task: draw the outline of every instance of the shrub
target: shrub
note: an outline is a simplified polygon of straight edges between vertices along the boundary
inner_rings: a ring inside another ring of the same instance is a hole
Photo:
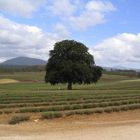
[[[104,112],[109,113],[113,112],[113,109],[111,108],[106,108],[105,107]]]
[[[78,109],[82,109],[83,107],[83,105],[76,104],[78,105],[73,105],[72,109],[74,110]]]
[[[129,106],[122,106],[121,109],[122,111],[126,111],[129,110]]]
[[[63,116],[62,112],[58,112],[54,111],[56,112],[46,112],[42,114],[42,116],[44,119],[48,119],[59,118]]]
[[[114,105],[115,106],[119,106],[123,103],[121,102],[114,102],[113,106]]]
[[[94,107],[94,104],[90,104],[92,103],[88,104],[84,104],[83,107],[84,108],[90,108]]]
[[[86,110],[85,109],[84,114],[88,115],[93,114],[93,110]]]
[[[120,107],[114,107],[112,108],[113,112],[117,112],[121,111]]]
[[[93,112],[96,113],[103,113],[105,111],[102,109],[97,109]]]
[[[30,119],[30,116],[26,115],[22,115],[18,116],[14,116],[10,119],[9,124],[16,124],[21,122],[26,121]]]
[[[70,116],[75,114],[75,111],[68,111],[70,112],[66,112],[65,115],[66,116]]]
[[[8,114],[12,113],[12,110],[4,110],[3,112],[4,114]]]
[[[84,111],[82,110],[78,110],[74,112],[76,113],[74,114],[83,115],[84,113]]]
[[[106,102],[104,103],[99,104],[99,107],[105,107],[109,106],[109,103]]]

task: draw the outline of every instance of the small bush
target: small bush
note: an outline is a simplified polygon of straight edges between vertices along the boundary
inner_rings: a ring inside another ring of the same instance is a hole
[[[123,103],[121,102],[114,102],[113,106],[114,105],[115,106],[119,106]]]
[[[109,106],[109,103],[105,102],[106,103],[102,103],[98,106],[101,107],[105,107]]]
[[[82,110],[79,110],[75,111],[75,114],[79,115],[83,115],[84,113],[84,111]]]
[[[75,112],[73,111],[68,111],[70,112],[66,112],[65,115],[66,116],[71,116],[75,114]]]
[[[12,110],[4,110],[3,112],[4,114],[8,114],[12,113]]]
[[[9,124],[16,124],[21,122],[26,121],[30,119],[30,116],[26,115],[22,115],[18,116],[13,116],[9,122]]]
[[[114,107],[112,108],[113,112],[120,112],[121,111],[120,107]]]
[[[92,106],[92,104],[83,104],[83,108],[91,108]]]
[[[109,113],[113,112],[113,109],[111,108],[106,108],[105,107],[104,112]]]
[[[54,111],[56,112],[46,112],[42,114],[42,116],[44,119],[48,119],[59,118],[63,116],[62,112],[58,112]]]
[[[84,114],[88,115],[93,114],[93,110],[86,110],[85,109]]]
[[[74,110],[78,109],[82,109],[83,107],[83,105],[76,104],[78,105],[73,105],[72,108]]]
[[[122,106],[121,109],[122,111],[126,111],[129,110],[129,106]]]
[[[96,113],[103,113],[105,111],[102,109],[97,109],[93,112]]]

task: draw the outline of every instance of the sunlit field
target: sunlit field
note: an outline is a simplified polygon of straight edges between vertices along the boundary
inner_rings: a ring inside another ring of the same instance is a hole
[[[18,83],[10,83],[6,84],[2,83],[0,85],[0,123],[16,123],[22,121],[33,119],[36,114],[39,119],[50,119],[69,116],[74,115],[79,115],[99,113],[107,113],[125,111],[129,110],[140,109],[140,79],[133,77],[118,75],[104,74],[101,79],[97,84],[83,85],[73,85],[73,90],[66,90],[67,85],[63,84],[59,84],[54,86],[44,83],[44,78],[45,72],[16,72],[18,73],[4,74],[0,75],[0,81],[7,79],[12,79],[18,81]]]

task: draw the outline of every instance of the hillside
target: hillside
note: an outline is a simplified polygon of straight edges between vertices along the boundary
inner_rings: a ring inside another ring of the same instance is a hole
[[[17,58],[13,58],[6,61],[0,64],[3,65],[10,65],[13,66],[11,65],[18,66],[28,66],[41,65],[45,65],[46,63],[46,61],[39,59],[27,57],[15,57]]]

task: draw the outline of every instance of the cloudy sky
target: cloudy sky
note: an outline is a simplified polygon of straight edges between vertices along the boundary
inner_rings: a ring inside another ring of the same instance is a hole
[[[97,65],[106,66],[119,66],[131,68],[140,68],[140,7],[140,0],[0,0],[0,63],[7,59],[19,56],[25,56],[39,58],[46,60],[48,59],[49,50],[52,49],[55,42],[66,39],[73,39],[84,43],[88,47],[90,52],[94,55],[95,61]]]

